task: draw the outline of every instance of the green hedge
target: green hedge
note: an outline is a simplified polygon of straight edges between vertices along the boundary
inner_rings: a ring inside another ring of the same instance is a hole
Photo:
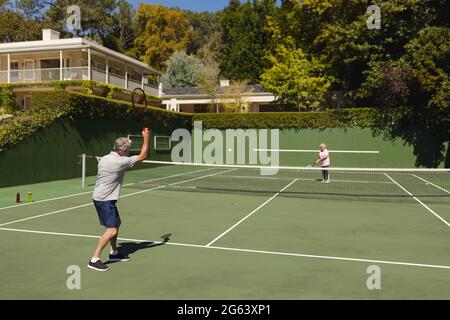
[[[14,113],[17,108],[16,99],[15,93],[13,91],[11,85],[0,85],[0,114],[5,113],[11,114]]]
[[[124,103],[109,99],[83,94],[74,93],[61,90],[54,91],[37,91],[32,93],[32,99],[33,109],[25,114],[19,115],[13,118],[0,122],[0,152],[11,146],[16,144],[34,133],[40,128],[47,126],[59,118],[66,117],[74,120],[79,119],[117,119],[136,120],[136,125],[140,125],[137,115],[130,103]],[[183,128],[190,129],[192,121],[191,116],[187,114],[171,112],[161,109],[150,107],[148,110],[148,115],[150,122],[150,128]]]
[[[172,130],[178,128],[192,129],[193,121],[202,121],[204,129],[215,128],[219,129],[252,128],[295,128],[299,129],[304,128],[359,127],[382,127],[402,113],[402,109],[396,109],[389,112],[367,108],[332,110],[320,112],[251,113],[194,114],[171,112],[158,108],[149,107],[148,115],[150,122],[149,127],[155,129],[163,128]],[[79,119],[119,119],[136,120],[136,126],[140,125],[136,112],[129,103],[109,99],[96,96],[59,90],[53,91],[36,91],[32,93],[32,99],[33,109],[28,112],[0,122],[0,152],[32,135],[40,128],[47,126],[59,118],[66,117],[74,120]],[[2,99],[8,100],[9,94],[2,93]],[[88,85],[92,82],[83,82]]]
[[[202,121],[204,129],[213,128],[223,129],[250,128],[277,128],[281,129],[286,128],[319,128],[342,127],[368,127],[381,126],[394,116],[399,112],[392,112],[388,114],[379,110],[370,108],[355,108],[349,109],[330,110],[322,112],[302,112],[260,113],[227,113],[215,114],[211,113],[197,114],[193,114],[193,121]]]
[[[60,89],[64,90],[69,87],[81,87],[84,93],[89,94],[94,94],[94,88],[100,88],[105,90],[105,97],[113,99],[117,92],[124,92],[131,93],[131,91],[114,85],[98,82],[91,80],[66,80],[64,81],[54,81],[35,83],[25,83],[3,84],[0,85],[0,90],[4,88],[10,89],[27,87],[32,88],[49,88]],[[147,95],[149,103],[156,102],[161,102],[160,98],[151,95]]]

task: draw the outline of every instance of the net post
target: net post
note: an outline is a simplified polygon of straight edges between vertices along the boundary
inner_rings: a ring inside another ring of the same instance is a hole
[[[81,156],[82,174],[82,178],[81,185],[82,183],[82,188],[86,188],[86,154],[82,154]]]

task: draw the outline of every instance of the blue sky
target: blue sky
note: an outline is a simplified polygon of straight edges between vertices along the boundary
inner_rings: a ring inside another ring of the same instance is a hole
[[[168,7],[178,7],[182,9],[186,9],[194,11],[216,11],[222,9],[228,5],[229,0],[127,0],[131,3],[137,8],[139,3],[156,4],[160,4],[164,5]]]

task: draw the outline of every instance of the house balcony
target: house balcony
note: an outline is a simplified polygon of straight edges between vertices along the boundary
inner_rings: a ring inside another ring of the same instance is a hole
[[[130,90],[134,90],[136,88],[142,88],[148,95],[159,96],[159,89],[143,83],[134,79],[126,78],[120,75],[112,73],[107,73],[103,70],[96,69],[91,67],[91,71],[89,76],[89,67],[71,67],[69,68],[59,68],[10,70],[9,75],[7,71],[0,70],[0,84],[5,83],[31,83],[29,84],[51,81],[89,80],[93,80],[98,82],[115,85],[115,86]]]

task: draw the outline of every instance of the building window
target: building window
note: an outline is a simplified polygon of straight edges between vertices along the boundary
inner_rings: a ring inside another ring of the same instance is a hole
[[[208,109],[208,105],[204,104],[195,104],[194,107],[194,112],[197,113],[207,113],[209,108]]]
[[[19,77],[19,62],[17,61],[11,61],[10,64],[11,74],[10,74],[12,79],[18,79]]]
[[[31,96],[26,96],[24,97],[24,101],[23,105],[25,110],[30,110],[32,106],[32,101]]]

